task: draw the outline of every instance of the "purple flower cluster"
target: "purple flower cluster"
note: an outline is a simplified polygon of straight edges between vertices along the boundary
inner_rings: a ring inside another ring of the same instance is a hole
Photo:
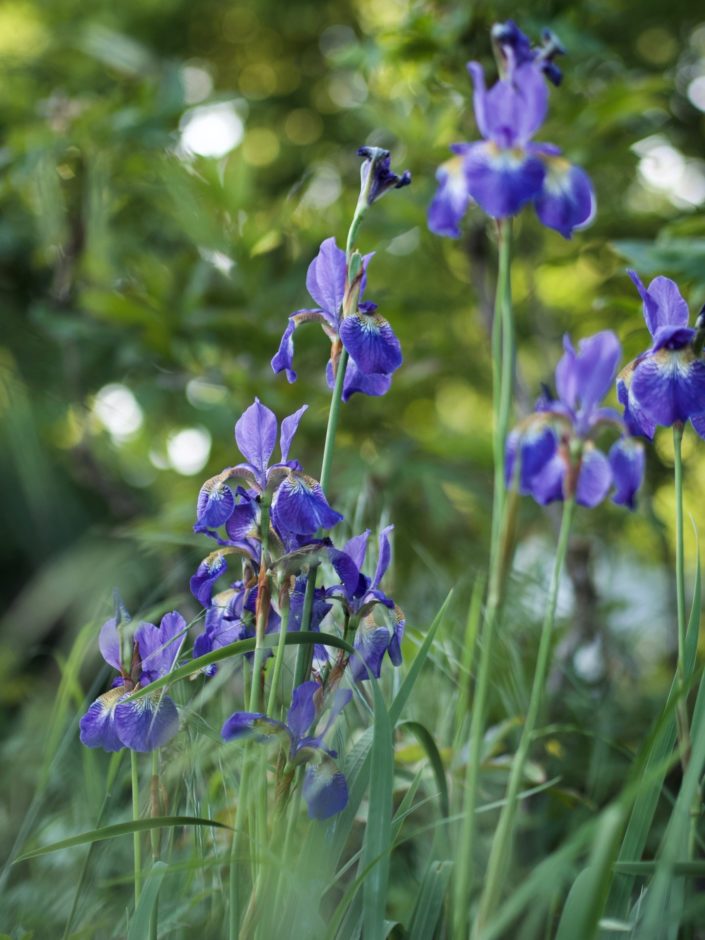
[[[644,318],[653,340],[652,345],[622,370],[618,377],[618,394],[620,402],[624,407],[624,418],[631,432],[652,439],[657,426],[667,427],[690,420],[698,435],[705,439],[705,364],[698,348],[698,332],[688,326],[689,313],[687,305],[675,283],[665,276],[655,277],[646,289],[635,271],[629,271],[630,275],[642,299]]]
[[[158,692],[151,696],[147,695],[135,701],[129,699],[129,694],[168,674],[173,668],[185,638],[187,624],[179,612],[170,612],[163,617],[159,627],[143,621],[134,631],[131,660],[128,666],[124,664],[121,649],[120,618],[116,616],[103,624],[99,636],[99,647],[104,660],[119,672],[111,689],[94,701],[80,721],[80,740],[84,745],[94,748],[100,747],[107,751],[117,751],[125,747],[137,751],[151,751],[166,744],[178,732],[179,718],[176,706],[170,697]]]
[[[483,68],[479,63],[469,62],[468,67],[474,86],[473,102],[477,127],[484,141],[454,144],[450,148],[454,156],[437,170],[438,189],[429,209],[428,225],[438,235],[459,237],[459,224],[472,200],[486,213],[498,219],[514,216],[528,203],[533,203],[540,221],[569,239],[575,227],[586,225],[594,213],[595,200],[591,182],[585,172],[565,159],[556,145],[531,141],[545,120],[548,104],[548,92],[544,76],[557,83],[561,76],[552,59],[561,49],[553,37],[547,34],[543,48],[532,48],[528,38],[511,22],[494,26],[493,35],[502,75],[489,91],[485,85]]]
[[[600,405],[614,382],[621,353],[619,341],[612,331],[604,331],[580,342],[576,351],[567,335],[564,340],[564,353],[555,371],[556,399],[542,397],[534,413],[526,419],[508,436],[506,452],[506,477],[508,485],[518,484],[521,494],[530,494],[540,505],[573,497],[579,505],[595,507],[613,490],[612,501],[634,509],[636,494],[643,478],[644,452],[640,442],[630,435],[628,426],[613,409]],[[606,430],[619,435],[605,456],[597,443]]]

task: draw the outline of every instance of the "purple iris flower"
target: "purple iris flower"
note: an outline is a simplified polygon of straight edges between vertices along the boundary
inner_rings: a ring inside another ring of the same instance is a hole
[[[668,278],[661,276],[655,278],[646,289],[635,271],[628,271],[642,299],[644,317],[653,341],[649,349],[627,365],[617,377],[618,398],[625,409],[624,418],[631,432],[652,439],[657,426],[667,427],[690,420],[699,435],[705,439],[705,363],[693,345],[698,331],[688,326],[689,312],[676,284]]]
[[[201,585],[212,584],[225,567],[224,556],[234,549],[256,560],[259,554],[258,535],[260,504],[264,493],[271,502],[271,519],[277,534],[284,544],[296,542],[299,537],[311,536],[320,529],[330,529],[344,517],[330,507],[319,482],[303,473],[300,463],[288,459],[291,443],[307,405],[283,420],[279,438],[281,462],[269,464],[276,445],[278,427],[276,416],[256,398],[235,424],[235,439],[246,462],[228,468],[204,483],[199,493],[197,505],[197,519],[194,530],[215,539],[224,548],[205,559],[192,581],[192,589],[200,600]],[[247,487],[238,486],[234,493],[230,485],[233,480],[243,481]],[[228,537],[222,538],[215,530],[223,526]]]
[[[356,392],[377,396],[385,394],[390,387],[392,374],[402,363],[401,346],[389,323],[377,313],[377,305],[370,302],[359,302],[355,311],[343,316],[343,303],[346,296],[348,271],[345,252],[337,246],[334,237],[325,240],[308,269],[306,284],[309,293],[319,307],[312,309],[302,309],[290,315],[278,350],[272,360],[272,368],[277,373],[285,371],[289,382],[296,381],[296,373],[293,369],[294,343],[293,334],[300,325],[307,322],[318,322],[332,345],[332,352],[326,373],[329,386],[333,387],[334,379],[333,362],[342,343],[349,355],[344,381],[343,400],[347,401]],[[362,257],[360,296],[364,293],[367,266],[372,254]]]
[[[329,556],[332,564],[341,579],[341,583],[328,589],[326,596],[340,600],[345,612],[348,629],[355,628],[354,646],[356,651],[349,663],[352,674],[357,682],[368,678],[368,669],[372,676],[379,678],[384,657],[386,653],[396,667],[402,662],[401,643],[404,635],[405,621],[403,613],[379,586],[391,560],[391,547],[388,534],[394,529],[391,525],[384,528],[379,535],[377,567],[371,579],[363,573],[370,531],[366,531],[350,540],[342,550],[330,549]]]
[[[260,713],[236,712],[227,719],[222,728],[222,736],[226,741],[248,737],[259,743],[266,743],[274,739],[287,744],[289,769],[306,764],[302,791],[311,819],[324,820],[342,811],[348,802],[348,790],[345,778],[333,762],[337,752],[325,748],[323,741],[341,711],[350,700],[352,693],[349,689],[339,689],[333,694],[325,723],[314,733],[310,732],[320,715],[321,686],[316,681],[308,681],[294,689],[286,722],[281,722]]]
[[[379,147],[363,146],[358,149],[357,154],[364,158],[361,168],[361,196],[368,206],[392,189],[399,189],[411,184],[411,173],[406,169],[400,177],[390,169],[390,152]]]
[[[601,403],[614,381],[621,352],[619,341],[612,331],[606,330],[581,341],[576,352],[568,336],[564,337],[564,354],[557,366],[555,376],[558,399],[541,399],[536,411],[508,436],[506,452],[506,478],[509,486],[517,481],[520,493],[532,495],[537,502],[544,504],[574,496],[577,503],[589,507],[597,506],[614,487],[612,499],[615,503],[634,508],[636,494],[643,478],[644,454],[641,443],[629,435],[625,424],[613,409],[602,407]],[[609,427],[621,434],[606,455],[596,446],[595,439]]]
[[[429,209],[428,225],[437,234],[458,238],[460,221],[472,199],[490,216],[500,219],[516,215],[526,203],[533,202],[540,221],[569,239],[575,227],[587,224],[594,212],[594,195],[590,179],[583,170],[569,163],[554,144],[532,143],[532,138],[542,125],[547,112],[548,96],[544,75],[555,82],[560,74],[550,59],[562,49],[550,35],[544,50],[534,50],[524,34],[511,22],[493,27],[493,38],[499,51],[503,74],[491,89],[486,89],[482,66],[474,61],[467,64],[474,86],[473,100],[477,127],[484,140],[480,142],[454,144],[450,148],[454,156],[437,170],[438,189]]]
[[[257,604],[258,586],[254,581],[248,586],[242,581],[237,581],[229,588],[209,598],[204,625],[204,629],[194,642],[193,653],[194,659],[238,641],[254,637]],[[264,632],[268,634],[278,633],[281,625],[281,618],[271,605],[268,605],[267,620]],[[213,664],[203,671],[210,676],[215,674],[217,668]],[[267,650],[264,657],[272,656],[271,651]],[[251,652],[247,657],[252,658]]]
[[[163,616],[159,627],[147,622],[140,623],[134,634],[132,660],[129,669],[123,665],[117,618],[111,618],[102,626],[99,636],[99,647],[104,660],[118,671],[119,675],[110,690],[99,697],[80,720],[80,740],[84,745],[94,748],[101,747],[107,751],[117,751],[125,747],[138,751],[147,752],[164,745],[178,732],[179,720],[177,709],[172,699],[160,692],[132,701],[125,699],[129,694],[168,674],[172,669],[181,649],[188,627],[182,615],[174,611]]]

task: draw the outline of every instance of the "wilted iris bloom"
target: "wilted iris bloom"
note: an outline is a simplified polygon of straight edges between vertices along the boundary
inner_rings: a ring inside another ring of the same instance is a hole
[[[587,224],[594,212],[594,195],[590,179],[583,170],[569,163],[554,144],[531,142],[545,120],[549,93],[543,76],[556,82],[561,77],[551,58],[562,49],[548,33],[542,49],[533,49],[528,39],[512,22],[493,27],[493,35],[502,74],[499,80],[487,91],[482,66],[474,61],[467,64],[474,86],[473,102],[477,127],[484,140],[480,142],[455,144],[450,147],[454,156],[437,170],[438,189],[429,209],[428,225],[435,234],[459,237],[459,223],[471,201],[475,201],[489,216],[499,219],[515,216],[525,204],[532,202],[542,223],[569,238],[575,228]]]
[[[399,189],[411,184],[411,173],[406,169],[400,177],[392,171],[390,165],[391,156],[389,151],[378,147],[364,146],[358,149],[358,155],[364,158],[361,168],[361,190],[360,199],[365,202],[368,206],[392,189]]]
[[[652,439],[657,426],[667,427],[690,420],[699,435],[705,439],[705,363],[700,352],[694,348],[697,332],[688,326],[689,312],[676,284],[667,277],[655,277],[646,289],[635,271],[628,271],[642,299],[644,319],[654,341],[649,349],[627,365],[620,373],[617,380],[618,396],[625,409],[624,418],[631,432]]]
[[[347,629],[355,629],[354,645],[356,652],[350,659],[349,666],[356,681],[368,678],[368,670],[375,678],[379,678],[384,657],[386,653],[395,666],[401,665],[401,643],[404,634],[405,622],[403,613],[381,589],[380,584],[391,560],[391,550],[389,535],[394,526],[387,526],[380,532],[376,570],[371,579],[363,573],[370,531],[366,531],[350,540],[342,550],[330,549],[329,556],[332,564],[341,579],[341,584],[328,588],[325,594],[330,598],[335,598],[341,602],[345,613]]]
[[[289,382],[296,381],[296,373],[293,369],[294,344],[293,334],[302,323],[318,322],[332,345],[332,357],[327,366],[327,380],[330,387],[334,384],[333,358],[342,343],[349,355],[344,381],[343,400],[347,401],[355,391],[374,396],[385,395],[391,384],[391,375],[402,363],[401,346],[389,323],[377,313],[377,304],[359,301],[356,310],[343,317],[343,304],[346,293],[348,272],[345,252],[337,246],[334,237],[325,240],[308,269],[306,285],[310,295],[317,304],[318,308],[298,310],[290,316],[278,350],[272,360],[272,368],[277,373],[285,371]],[[363,294],[366,283],[366,269],[372,255],[366,255],[362,260],[359,296]]]
[[[178,732],[179,722],[177,709],[172,699],[160,691],[133,701],[125,700],[129,694],[168,674],[172,669],[184,641],[187,625],[183,617],[176,611],[163,616],[159,627],[147,622],[140,623],[134,633],[132,659],[128,667],[123,664],[117,618],[110,619],[102,627],[99,636],[99,647],[104,660],[118,671],[119,675],[110,690],[99,697],[80,720],[80,741],[87,746],[94,748],[101,747],[107,751],[117,751],[125,747],[138,751],[147,752],[164,745]]]
[[[634,508],[636,493],[643,478],[644,456],[642,444],[629,435],[623,421],[613,409],[602,407],[601,402],[613,383],[621,353],[620,343],[612,331],[604,331],[579,342],[576,352],[568,336],[564,340],[564,353],[554,373],[558,399],[543,398],[538,404],[537,411],[524,421],[508,436],[506,452],[506,477],[508,486],[517,482],[521,493],[532,495],[537,502],[544,504],[573,497],[581,505],[593,507],[600,503],[613,488],[613,502]],[[620,435],[606,455],[598,448],[598,440],[610,430]]]
[[[261,499],[264,494],[271,503],[271,520],[283,544],[334,526],[344,517],[330,507],[319,482],[304,473],[299,463],[288,459],[291,443],[307,404],[282,421],[279,439],[281,460],[269,466],[277,439],[278,422],[272,411],[256,399],[235,424],[235,439],[246,462],[227,468],[203,484],[198,497],[195,531],[209,535],[226,548],[237,549],[252,557],[258,556],[258,524]],[[224,565],[224,552],[213,555],[207,567]],[[228,537],[222,538],[215,530],[224,526]],[[233,492],[231,482],[245,483]]]
[[[349,701],[352,694],[350,690],[339,689],[333,694],[325,723],[313,733],[312,729],[320,715],[319,703],[322,693],[321,687],[316,681],[308,681],[294,689],[285,724],[260,713],[236,712],[226,720],[221,735],[226,741],[248,737],[262,744],[275,740],[288,748],[288,770],[306,764],[302,791],[311,819],[324,820],[342,811],[348,802],[347,782],[333,761],[337,753],[325,747],[323,741],[341,711]]]

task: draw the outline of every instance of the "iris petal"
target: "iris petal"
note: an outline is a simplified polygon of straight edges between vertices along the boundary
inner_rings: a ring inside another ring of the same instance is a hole
[[[253,404],[249,406],[237,422],[235,426],[235,436],[238,447],[243,455],[257,470],[261,476],[265,472],[276,443],[277,429],[276,417],[270,409],[265,406],[256,398]]]
[[[541,189],[545,174],[545,167],[540,159],[521,149],[498,148],[494,143],[481,142],[470,145],[464,156],[464,168],[468,193],[489,216],[503,218],[517,214],[524,204],[537,196]]]
[[[586,448],[581,461],[575,496],[578,504],[591,508],[599,504],[606,496],[612,483],[612,473],[609,461],[602,452],[594,448],[595,447]]]
[[[632,438],[622,438],[613,444],[608,454],[616,491],[612,498],[613,502],[634,509],[636,504],[635,497],[643,479],[645,459],[643,445]]]
[[[161,699],[157,693],[154,697],[146,696],[135,701],[121,700],[115,708],[115,728],[122,743],[133,751],[146,752],[164,746],[177,733],[179,726],[179,718],[177,709],[172,699],[164,694]]]
[[[428,225],[430,230],[436,234],[449,237],[458,238],[460,234],[459,224],[467,209],[470,199],[461,155],[457,155],[439,166],[436,172],[438,187],[428,210]],[[468,145],[455,145],[465,151]]]
[[[319,483],[315,480],[300,473],[290,472],[286,479],[280,485],[275,494],[272,506],[272,518],[278,530],[283,533],[291,533],[295,535],[312,535],[319,529],[330,529],[342,520],[343,516],[330,507]]]
[[[689,418],[705,413],[705,362],[695,358],[691,350],[688,348],[676,351],[663,349],[654,354],[643,357],[634,370],[629,392],[630,401],[634,400],[648,418],[657,425],[668,427],[679,421],[686,422]]]
[[[548,171],[542,189],[535,201],[536,212],[542,224],[556,230],[567,239],[571,237],[573,230],[579,226],[585,226],[593,216],[595,211],[595,199],[591,181],[585,171],[560,158],[547,158]]]
[[[119,701],[126,693],[125,686],[121,685],[103,694],[95,701],[91,705],[79,722],[80,740],[86,746],[93,748],[102,748],[107,751],[112,752],[121,750],[124,745],[117,732],[115,725],[115,709]]]
[[[317,255],[309,266],[306,281],[306,286],[311,296],[322,309],[335,317],[343,301],[347,269],[345,252],[338,247],[333,236],[323,241]]]
[[[340,329],[340,338],[360,371],[366,374],[390,374],[402,364],[402,355],[400,343],[388,322],[377,314],[357,313],[344,319]]]
[[[348,791],[346,779],[330,758],[324,757],[318,764],[309,764],[306,768],[302,789],[302,793],[307,805],[309,817],[318,820],[325,820],[342,811],[348,802]]]

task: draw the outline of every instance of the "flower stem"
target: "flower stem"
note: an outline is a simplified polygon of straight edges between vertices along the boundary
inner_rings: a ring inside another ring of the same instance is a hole
[[[684,690],[687,679],[685,656],[686,631],[687,627],[685,605],[685,573],[684,550],[682,441],[684,429],[683,424],[677,423],[673,426],[675,511],[676,523],[676,587],[678,644],[677,657],[677,683],[680,695],[676,712],[678,739],[682,766],[685,772],[689,758],[691,743],[687,702]]]
[[[511,263],[511,219],[499,221],[499,264],[492,335],[494,435],[493,442],[494,468],[494,485],[489,578],[486,614],[481,634],[480,655],[472,706],[463,802],[463,814],[453,886],[453,939],[466,940],[469,905],[472,887],[476,813],[483,738],[502,582],[502,554],[501,547],[506,501],[506,490],[504,474],[506,440],[511,404],[514,362],[510,267]]]
[[[152,753],[152,771],[150,787],[150,812],[152,817],[160,816],[159,781],[159,752],[156,748]],[[159,909],[158,911],[159,899],[157,895],[154,903],[154,907],[150,917],[150,940],[157,940],[158,934]],[[153,864],[159,860],[160,850],[160,830],[152,829],[150,835],[152,860]]]
[[[276,705],[277,692],[284,658],[286,636],[288,627],[289,615],[289,599],[288,586],[285,585],[280,593],[280,614],[281,618],[279,638],[275,655],[273,671],[272,675],[266,712],[267,715],[273,716]]]
[[[494,465],[494,482],[490,565],[497,578],[501,578],[500,565],[501,551],[500,547],[506,498],[505,471],[505,453],[513,390],[514,358],[514,334],[511,293],[511,218],[498,221],[499,246],[498,275],[492,333],[494,436],[493,443]]]
[[[261,505],[260,532],[261,542],[261,554],[256,609],[255,632],[255,648],[253,662],[252,684],[250,689],[249,712],[259,712],[261,707],[261,678],[265,651],[264,640],[270,605],[269,601],[270,585],[267,571],[268,557],[269,527],[269,504],[263,497]]]
[[[480,903],[478,919],[475,925],[475,934],[479,935],[493,913],[502,890],[511,851],[511,841],[519,794],[530,747],[538,718],[551,657],[553,634],[560,578],[566,555],[575,502],[572,498],[565,502],[546,608],[540,639],[529,704],[518,747],[513,760],[507,788],[506,798],[493,839],[484,887]]]
[[[133,849],[134,891],[135,909],[140,899],[142,888],[141,833],[136,830],[133,834]],[[131,770],[132,810],[133,822],[139,820],[140,815],[138,759],[136,751],[130,750]]]

